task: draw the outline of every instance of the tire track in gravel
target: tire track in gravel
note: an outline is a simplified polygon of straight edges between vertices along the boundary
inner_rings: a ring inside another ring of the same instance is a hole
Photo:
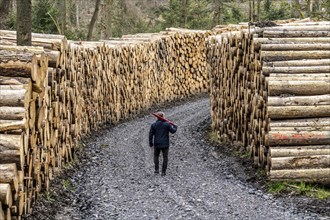
[[[179,127],[177,133],[171,136],[171,143],[167,176],[163,177],[153,174],[153,163],[152,152],[148,145],[148,134],[151,123],[155,121],[154,116],[148,115],[115,126],[99,133],[97,138],[90,140],[85,148],[78,167],[69,179],[74,190],[68,193],[72,204],[57,206],[56,215],[51,216],[45,212],[43,217],[42,208],[36,209],[40,211],[35,219],[132,219],[203,219],[207,220],[220,219],[320,219],[316,214],[298,211],[293,207],[285,206],[270,195],[265,194],[240,181],[232,175],[220,171],[227,170],[230,165],[226,160],[220,161],[211,157],[211,148],[200,133],[205,123],[209,123],[209,99],[201,98],[172,108],[164,109],[166,117],[177,123]]]

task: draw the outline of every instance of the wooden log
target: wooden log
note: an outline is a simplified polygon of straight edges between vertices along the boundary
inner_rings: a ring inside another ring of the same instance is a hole
[[[330,33],[329,30],[323,31],[307,31],[301,30],[303,31],[288,30],[290,31],[284,30],[267,30],[263,32],[263,37],[266,38],[274,38],[279,37],[277,38],[290,37],[330,37]]]
[[[307,66],[291,67],[293,66],[285,67],[275,67],[263,66],[262,69],[263,74],[268,75],[271,73],[325,73],[329,72],[330,66],[330,65],[328,66]]]
[[[16,54],[5,51],[0,51],[0,71],[2,76],[6,76],[23,77],[30,78],[33,74],[35,79],[37,74],[36,69],[33,73],[32,67],[33,69],[33,65],[37,65],[37,58],[35,55],[26,53],[27,54]]]
[[[27,84],[31,84],[31,80],[30,78],[18,77],[12,77],[0,76],[0,85],[18,85]]]
[[[9,131],[22,129],[23,130],[27,129],[29,126],[28,121],[26,119],[18,120],[4,120],[0,119],[0,133],[7,132]]]
[[[326,117],[324,118],[320,118],[304,119],[300,119],[282,120],[270,120],[270,122],[269,124],[271,128],[276,127],[319,127],[330,126],[330,118]]]
[[[330,105],[323,105],[315,106],[317,105],[311,106],[305,106],[301,105],[303,106],[268,106],[267,109],[269,118],[274,119],[282,119],[305,118],[326,117],[330,117]]]
[[[282,26],[266,27],[265,26],[264,31],[284,31],[282,32],[289,31],[330,31],[329,26],[329,24],[325,25],[311,25],[301,26],[303,25],[297,26],[291,26],[287,24],[286,24]]]
[[[0,43],[0,50],[4,50],[13,52],[18,53],[26,53],[41,54],[45,53],[47,55],[48,59],[48,66],[53,67],[59,67],[60,59],[60,51],[46,50],[43,49],[45,48],[38,46],[20,46],[14,45],[16,46],[10,45],[1,45]]]
[[[268,99],[267,105],[268,107],[273,106],[315,106],[326,105],[330,105],[330,96],[328,93],[327,95],[311,96],[302,96],[282,97],[277,97],[269,96]],[[0,107],[0,111],[1,113],[1,109]]]
[[[269,89],[268,93],[270,96],[277,95],[285,94],[298,95],[319,95],[330,94],[330,89],[329,82],[327,81],[286,81],[288,82],[282,81],[269,81],[268,84],[268,89]]]
[[[269,130],[272,131],[298,131],[296,132],[305,131],[325,131],[330,130],[330,126],[308,126],[310,127],[306,126],[308,127],[270,127]]]
[[[304,156],[319,155],[330,155],[330,145],[313,145],[311,146],[294,146],[290,147],[278,146],[271,147],[269,150],[269,155],[271,158],[282,157]]]
[[[261,59],[266,62],[277,61],[291,60],[308,59],[326,59],[330,57],[330,51],[325,51],[313,50],[311,51],[261,51],[260,56],[261,54]]]
[[[293,182],[291,181],[300,182],[312,182],[316,183],[329,184],[330,182],[330,168],[321,168],[319,169],[298,169],[294,170],[290,169],[282,170],[270,170],[270,179],[273,181],[288,181]]]
[[[292,44],[267,44],[261,45],[261,50],[264,51],[284,51],[288,50],[295,51],[320,50],[328,50],[330,49],[330,45],[328,44],[321,43],[315,44],[317,43],[309,44],[304,43],[300,44],[297,44],[299,43],[294,44],[290,43]]]
[[[10,186],[8,183],[0,183],[0,202],[5,205],[9,207],[10,208],[12,206],[13,202],[12,194]]]
[[[330,43],[330,37],[324,37],[320,38],[314,37],[316,38],[255,38],[253,39],[253,43],[254,49],[260,49],[260,46],[266,44],[292,44],[299,43],[297,44],[306,43],[322,43],[327,44],[325,43]]]
[[[22,134],[18,135],[12,134],[0,134],[0,150],[1,164],[8,163],[15,163],[18,169],[22,169],[23,168],[25,163],[24,154],[24,135]]]
[[[283,61],[265,62],[264,61],[263,66],[277,67],[281,67],[306,66],[330,66],[330,59],[305,59],[303,60],[297,60]]]
[[[5,220],[6,218],[6,217],[2,208],[2,205],[0,201],[0,218],[1,220]]]
[[[18,180],[16,164],[14,163],[10,163],[12,164],[0,164],[0,183],[6,183],[10,184],[12,190],[16,192],[15,195],[18,191]]]
[[[314,145],[318,144],[323,145],[328,144],[330,141],[330,131],[298,131],[300,132],[294,131],[269,131],[267,135],[265,136],[266,140],[266,145],[270,146],[279,145]]]
[[[13,107],[1,106],[0,109],[0,120],[21,120],[25,118],[27,118],[27,110],[23,107]]]
[[[329,168],[330,166],[330,155],[311,155],[313,156],[309,156],[283,157],[271,158],[271,170],[290,169],[300,169],[321,168]]]
[[[267,84],[270,81],[302,81],[300,80],[307,81],[325,81],[329,80],[330,76],[330,74],[326,73],[270,73],[266,80]]]
[[[6,106],[19,107],[23,107],[27,108],[29,105],[29,104],[31,97],[31,89],[28,88],[16,89],[13,87],[23,87],[20,85],[11,85],[11,88],[3,88],[6,86],[0,85],[0,92],[1,90],[0,97],[0,106]]]

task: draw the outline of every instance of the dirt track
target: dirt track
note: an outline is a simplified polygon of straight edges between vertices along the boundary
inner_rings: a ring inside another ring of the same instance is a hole
[[[209,101],[206,97],[164,110],[167,117],[177,123],[179,127],[177,133],[171,136],[171,146],[169,154],[169,165],[166,177],[162,177],[153,173],[152,151],[148,145],[148,134],[151,123],[156,120],[153,116],[149,115],[112,127],[107,128],[86,142],[84,150],[78,156],[79,162],[60,176],[53,184],[51,192],[42,196],[38,201],[33,214],[28,219],[147,219],[249,219],[327,219],[318,214],[299,209],[275,198],[271,195],[259,190],[244,180],[249,178],[238,164],[220,153],[217,158],[212,157],[213,149],[205,137],[205,128],[210,124],[209,113]]]

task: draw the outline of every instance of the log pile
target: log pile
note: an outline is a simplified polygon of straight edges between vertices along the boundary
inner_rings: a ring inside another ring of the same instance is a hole
[[[214,131],[218,132],[218,136],[242,143],[250,152],[255,164],[267,170],[271,180],[316,182],[330,184],[330,80],[330,37],[330,22],[309,23],[296,23],[282,24],[278,26],[261,28],[252,27],[238,31],[225,32],[210,38],[207,44],[208,62],[211,73],[211,89],[212,127]]]
[[[75,150],[80,139],[106,123],[117,123],[121,120],[133,117],[155,105],[207,92],[209,88],[206,66],[205,40],[209,33],[201,31],[194,31],[179,29],[169,29],[161,33],[129,35],[120,38],[94,42],[67,41],[65,37],[58,35],[32,34],[32,47],[16,47],[16,33],[11,31],[0,31],[0,203],[0,218],[11,219],[19,219],[32,212],[32,205],[41,190],[48,190],[50,181],[63,165],[73,159]]]

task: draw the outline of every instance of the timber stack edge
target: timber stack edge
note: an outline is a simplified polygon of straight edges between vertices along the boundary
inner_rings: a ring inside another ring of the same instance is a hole
[[[16,33],[12,31],[0,31],[0,203],[0,219],[20,219],[32,212],[32,206],[41,190],[48,190],[50,182],[66,163],[72,160],[80,139],[107,122],[117,124],[120,120],[131,118],[155,105],[186,98],[192,95],[209,92],[209,77],[206,71],[206,48],[205,39],[211,33],[204,31],[196,31],[172,28],[160,33],[128,35],[118,38],[96,42],[68,41],[64,36],[47,34],[32,34],[32,47],[16,46]]]
[[[233,141],[249,151],[252,159],[257,166],[264,168],[272,181],[282,181],[309,182],[325,184],[330,184],[330,22],[298,22],[275,24],[268,27],[262,27],[238,25],[236,30],[209,37],[207,41],[207,59],[211,83],[210,87],[212,130],[217,133],[218,138],[224,141],[228,140]]]

